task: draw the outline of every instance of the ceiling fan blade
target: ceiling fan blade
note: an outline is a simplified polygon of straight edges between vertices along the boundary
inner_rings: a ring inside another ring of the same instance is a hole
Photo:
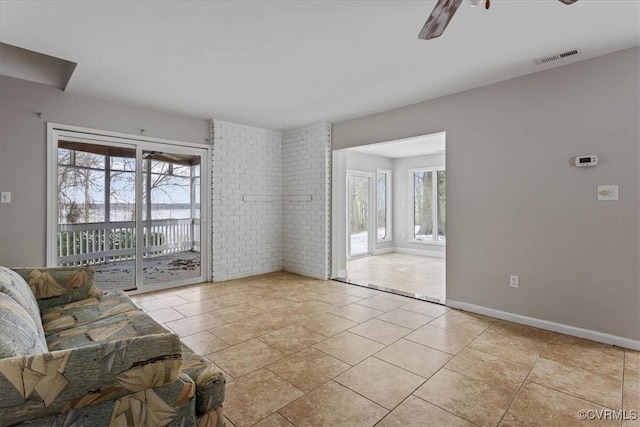
[[[574,3],[578,0],[558,0],[561,2],[567,5],[569,5]]]
[[[419,34],[417,38],[425,40],[439,37],[444,31],[462,2],[462,0],[439,0]]]
[[[160,153],[161,156],[171,160],[178,161],[182,160],[182,158],[176,155],[168,153]]]
[[[176,161],[180,161],[183,159],[182,158],[178,156],[173,154],[155,151],[145,151],[142,156],[143,159],[162,160],[167,161],[164,159],[167,159]]]

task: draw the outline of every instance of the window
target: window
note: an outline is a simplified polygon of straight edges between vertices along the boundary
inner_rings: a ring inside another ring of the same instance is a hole
[[[410,233],[413,241],[419,242],[432,243],[439,242],[443,243],[446,239],[446,176],[444,168],[425,168],[423,169],[415,169],[410,171],[411,186],[413,189],[413,214],[410,223],[412,227]]]
[[[191,179],[192,166],[182,165],[175,160],[162,158],[155,152],[147,151],[143,156],[143,179],[147,180],[143,193],[143,202],[146,206],[149,202],[146,192],[148,187],[150,191],[151,204],[147,210],[143,210],[143,220],[148,220],[147,215],[150,214],[152,220],[170,219],[182,219],[191,218],[193,213],[191,209],[192,199],[195,195],[192,190],[192,182],[195,186],[195,180]],[[151,170],[150,176],[146,175],[148,170]]]
[[[60,141],[58,150],[57,189],[58,224],[91,223],[103,222],[105,218],[104,201],[107,190],[105,183],[105,155],[87,150],[86,151],[68,147],[72,145],[65,141]]]
[[[377,170],[377,177],[376,218],[377,240],[378,242],[391,241],[391,171],[385,170]]]

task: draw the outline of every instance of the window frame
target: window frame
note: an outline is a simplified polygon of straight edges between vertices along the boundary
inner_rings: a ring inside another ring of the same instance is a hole
[[[410,168],[408,172],[409,177],[408,182],[409,207],[408,218],[409,237],[408,240],[411,243],[442,246],[446,245],[446,234],[444,240],[437,240],[438,220],[438,181],[437,176],[439,171],[447,172],[445,166],[431,166],[429,167]],[[419,172],[432,172],[432,220],[435,239],[415,239],[415,186],[414,184],[415,174]]]
[[[376,197],[374,187],[374,180],[377,184],[375,173],[356,170],[347,170],[346,177],[346,189],[347,201],[346,205],[347,239],[347,260],[349,260],[373,255],[375,251],[375,237],[374,233],[377,233],[375,217],[375,201]],[[367,192],[367,202],[368,206],[367,210],[368,246],[368,252],[351,256],[351,234],[349,210],[351,201],[350,197],[349,184],[350,177],[356,177],[367,178],[369,181]]]
[[[375,200],[375,223],[376,243],[381,243],[390,242],[393,240],[392,231],[392,205],[391,207],[392,199],[392,171],[387,169],[376,169]],[[378,181],[378,177],[383,174],[386,175],[385,186],[385,227],[386,235],[383,239],[378,238],[378,210],[379,206]]]
[[[142,152],[167,149],[176,154],[199,154],[201,158],[200,173],[201,196],[200,201],[200,224],[206,228],[200,232],[201,274],[196,280],[203,282],[210,281],[212,276],[211,225],[212,210],[211,192],[202,189],[211,188],[212,145],[206,144],[136,135],[51,122],[47,122],[47,201],[46,266],[57,267],[57,252],[55,232],[58,228],[57,187],[58,157],[58,141],[62,139],[82,143],[132,148],[136,150],[136,165],[142,165]],[[191,279],[149,284],[144,283],[141,268],[136,267],[135,280],[137,289],[129,293],[134,294],[182,286],[191,283]],[[136,239],[142,242],[142,210],[136,208],[136,233]],[[141,166],[135,169],[136,182],[141,182],[143,172]],[[136,248],[136,259],[143,259],[143,246],[139,244]],[[136,191],[136,206],[142,206],[142,191]]]

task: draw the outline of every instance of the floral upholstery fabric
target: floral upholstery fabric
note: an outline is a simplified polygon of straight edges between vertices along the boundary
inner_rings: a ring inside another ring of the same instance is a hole
[[[53,307],[43,310],[41,315],[45,335],[50,335],[53,333],[88,324],[96,321],[106,319],[121,314],[137,310],[137,308],[128,296],[121,291],[112,291],[99,298],[88,298],[60,306]]]
[[[187,346],[182,344],[183,366],[182,371],[194,379],[197,386],[196,395],[196,413],[199,415],[205,415],[222,406],[225,396],[225,377],[220,371],[205,358],[195,353]]]
[[[49,350],[59,350],[90,345],[94,343],[101,343],[121,339],[168,332],[167,330],[142,311],[138,310],[117,315],[81,326],[50,334],[46,338]]]
[[[44,334],[43,329],[39,320],[41,315],[35,296],[31,291],[28,285],[22,277],[12,270],[5,267],[0,266],[0,293],[6,294],[23,307],[32,318],[36,324],[40,336],[44,339]]]
[[[93,284],[94,272],[93,268],[60,267],[54,268],[26,268],[14,269],[28,284],[36,298],[39,306],[41,310],[85,299],[91,297],[98,297],[103,294]]]
[[[192,380],[188,376],[181,374],[178,380],[170,384],[159,387],[154,390],[146,390],[101,402],[93,405],[41,418],[20,424],[24,427],[58,426],[63,427],[92,427],[101,425],[95,420],[107,420],[103,425],[116,426],[158,426],[181,427],[195,426],[195,419],[194,408],[187,403],[192,399],[195,387]]]
[[[0,402],[0,425],[10,425],[16,421],[80,409],[93,404],[143,391],[155,392],[151,389],[175,382],[179,375],[182,364],[180,341],[174,334],[166,333],[159,335],[153,335],[65,350],[49,352],[28,356],[0,359],[0,388],[4,397]]]
[[[38,338],[41,344],[38,348],[16,351],[0,357],[0,427],[17,425],[26,426],[180,426],[219,427],[224,425],[223,408],[225,377],[213,364],[184,345],[175,334],[168,331],[140,309],[122,292],[101,293],[93,284],[92,269],[39,268],[35,269],[20,269],[14,279],[23,278],[21,301],[30,295],[23,290],[25,286],[36,297],[30,308],[39,310],[36,323],[19,302],[0,291],[0,346],[4,348],[2,325],[4,313],[20,312],[19,318],[31,322],[22,335]],[[35,323],[44,324],[42,337]],[[15,342],[7,342],[6,346],[19,349]],[[10,321],[15,324],[15,314]]]
[[[22,306],[6,294],[0,293],[0,357],[8,357],[28,355],[45,352],[47,349],[46,344],[39,335],[38,329],[33,319]]]

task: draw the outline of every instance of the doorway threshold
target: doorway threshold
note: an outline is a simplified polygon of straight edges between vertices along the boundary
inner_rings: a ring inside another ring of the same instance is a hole
[[[335,281],[357,286],[376,290],[418,300],[445,306],[447,305],[439,299],[420,294],[409,292],[387,287],[358,281],[353,279],[336,277],[331,279]]]

